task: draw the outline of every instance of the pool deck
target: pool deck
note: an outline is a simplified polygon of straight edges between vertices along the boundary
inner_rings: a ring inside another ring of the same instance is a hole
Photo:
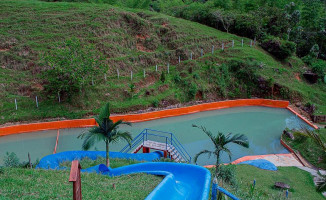
[[[263,159],[267,160],[271,162],[276,166],[291,166],[302,167],[303,165],[297,160],[293,154],[289,153],[290,154],[273,154],[261,155],[249,156],[245,156],[236,160],[230,163],[233,164],[237,164],[245,161],[252,160]],[[215,167],[215,165],[207,165],[203,167],[210,168]]]

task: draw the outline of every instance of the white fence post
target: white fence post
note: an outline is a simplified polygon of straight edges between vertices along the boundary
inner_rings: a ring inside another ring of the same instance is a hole
[[[144,68],[143,73],[144,79],[146,75],[146,74],[145,70]]]
[[[243,46],[243,38],[242,40],[242,48]]]
[[[119,80],[119,69],[117,69],[117,76]]]
[[[234,46],[234,40],[232,40],[232,49]]]
[[[169,64],[168,62],[167,69],[169,75]]]
[[[17,111],[18,109],[17,100],[15,98],[15,107]]]
[[[39,107],[38,103],[38,99],[36,95],[36,103],[37,109]]]

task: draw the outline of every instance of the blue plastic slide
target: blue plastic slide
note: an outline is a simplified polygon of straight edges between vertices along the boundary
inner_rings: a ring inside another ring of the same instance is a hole
[[[207,200],[209,196],[211,175],[209,171],[205,168],[200,166],[188,164],[175,163],[163,162],[150,162],[148,163],[143,163],[131,165],[126,166],[113,169],[112,168],[108,168],[103,164],[86,169],[81,171],[86,172],[94,172],[101,173],[105,175],[113,176],[117,176],[130,174],[137,173],[144,173],[156,175],[161,175],[165,176],[162,182],[147,196],[146,200],[185,200],[189,199],[198,200]]]
[[[207,200],[209,196],[211,173],[205,168],[200,166],[188,164],[161,162],[150,162],[148,163],[143,163],[125,166],[113,169],[109,168],[102,164],[82,170],[82,172],[96,172],[111,176],[117,176],[136,173],[147,173],[149,174],[165,176],[162,182],[148,195],[146,199],[157,200],[169,199],[170,200],[184,200],[188,199],[199,200]],[[60,167],[60,163],[64,161],[80,160],[86,157],[94,160],[98,157],[105,157],[105,151],[68,151],[46,156],[40,161],[36,168],[47,169],[65,169],[65,167]],[[133,154],[114,152],[110,152],[110,158],[119,158],[132,159],[142,161],[153,161],[158,159],[163,156],[161,152],[148,153],[142,154]]]

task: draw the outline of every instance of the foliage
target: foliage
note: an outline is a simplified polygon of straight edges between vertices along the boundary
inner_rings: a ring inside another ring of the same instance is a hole
[[[191,84],[188,91],[188,95],[189,99],[194,99],[197,93],[198,89],[197,84],[193,83],[191,83]]]
[[[308,162],[317,167],[322,169],[326,169],[326,153],[324,149],[325,149],[326,141],[326,130],[324,127],[323,129],[319,129],[314,131],[309,130],[300,131],[303,133],[294,132],[295,139],[293,140],[288,139],[290,138],[284,137],[282,135],[282,139],[293,149],[299,151],[302,155]]]
[[[6,152],[6,154],[3,159],[4,166],[7,167],[18,167],[20,166],[20,162],[18,157],[17,156],[14,152],[8,153],[10,152]]]
[[[319,77],[322,81],[323,79],[326,75],[326,61],[320,60],[318,60],[316,61],[311,64],[311,68],[314,73],[318,74]]]
[[[157,108],[159,106],[159,102],[157,99],[153,100],[152,105],[152,106]]]
[[[218,179],[221,179],[223,182],[228,184],[234,187],[237,187],[236,172],[235,167],[236,169],[235,165],[230,164],[228,165],[221,165],[218,172]]]
[[[162,71],[161,74],[160,79],[163,84],[166,80],[166,75],[164,71]]]
[[[261,46],[267,51],[276,57],[280,59],[285,59],[292,55],[295,52],[296,48],[296,44],[293,42],[288,41],[284,40],[281,40],[277,38],[269,37],[269,38],[262,41]]]
[[[59,43],[43,56],[44,65],[46,65],[48,69],[43,72],[43,79],[47,82],[45,87],[47,94],[56,96],[59,92],[61,95],[61,97],[65,97],[70,98],[74,95],[79,93],[93,78],[95,74],[104,72],[103,60],[100,53],[94,50],[94,46],[90,45],[83,45],[79,39],[73,38],[61,43]]]
[[[84,139],[82,146],[83,149],[86,150],[90,149],[95,143],[100,141],[104,141],[106,145],[106,164],[109,168],[110,163],[109,162],[109,144],[111,143],[115,143],[119,141],[119,139],[124,139],[130,145],[131,145],[132,137],[130,133],[126,131],[124,132],[119,131],[119,125],[123,124],[130,125],[131,127],[131,123],[122,121],[123,120],[118,120],[117,122],[113,122],[110,118],[110,114],[109,103],[107,103],[101,110],[99,115],[95,117],[94,118],[98,125],[99,126],[95,126],[88,130],[88,132],[80,134],[78,138]]]
[[[209,154],[207,155],[209,156],[213,155],[216,159],[215,170],[215,174],[218,178],[219,174],[220,168],[220,157],[223,152],[227,153],[231,161],[231,152],[227,145],[231,143],[233,143],[241,146],[247,148],[249,147],[249,143],[248,139],[245,135],[241,134],[236,134],[232,136],[232,133],[229,133],[226,135],[220,132],[218,132],[217,136],[213,135],[209,130],[202,126],[198,126],[193,124],[192,126],[197,128],[201,130],[207,135],[214,145],[214,151],[207,150],[203,150],[195,155],[194,160],[195,164],[197,161],[199,156],[203,154]]]

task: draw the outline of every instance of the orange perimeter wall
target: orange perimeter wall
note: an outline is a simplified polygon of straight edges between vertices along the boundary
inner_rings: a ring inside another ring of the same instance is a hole
[[[263,106],[281,108],[288,108],[289,102],[287,101],[274,100],[262,99],[241,99],[237,100],[221,101],[217,102],[207,103],[186,107],[171,109],[156,111],[147,113],[124,115],[115,115],[110,117],[114,121],[121,119],[131,122],[139,122],[152,120],[156,119],[189,114],[204,111],[214,110],[218,109],[235,107],[248,106]],[[36,123],[17,125],[5,127],[0,127],[0,136],[29,132],[48,130],[70,128],[90,127],[96,125],[95,119],[77,119],[75,120],[69,120],[49,122]]]

